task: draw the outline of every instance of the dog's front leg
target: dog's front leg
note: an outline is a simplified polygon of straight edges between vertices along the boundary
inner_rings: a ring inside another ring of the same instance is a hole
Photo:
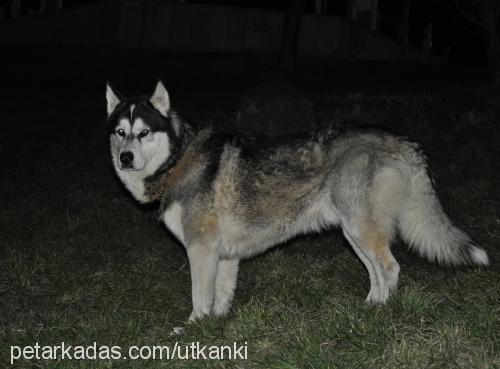
[[[213,311],[214,315],[219,316],[227,314],[231,306],[237,282],[238,267],[239,261],[238,259],[221,259],[219,262],[216,278]]]
[[[189,319],[191,321],[210,314],[212,310],[214,299],[215,283],[219,258],[219,254],[216,245],[210,244],[192,244],[187,250],[190,265],[192,284],[192,294],[193,310]]]

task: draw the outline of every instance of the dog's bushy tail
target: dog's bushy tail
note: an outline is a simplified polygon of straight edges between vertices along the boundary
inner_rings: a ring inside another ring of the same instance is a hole
[[[449,218],[444,212],[438,199],[425,165],[425,157],[419,157],[420,162],[413,170],[409,193],[399,217],[399,226],[402,237],[408,244],[422,256],[432,261],[447,265],[475,265],[486,266],[490,262],[487,253],[481,248],[465,233],[453,225]]]

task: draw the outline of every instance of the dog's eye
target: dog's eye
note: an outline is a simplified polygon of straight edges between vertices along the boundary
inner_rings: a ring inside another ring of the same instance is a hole
[[[123,137],[125,136],[125,132],[124,130],[120,128],[120,129],[117,130],[116,133],[118,136]]]
[[[143,129],[138,136],[140,138],[146,137],[150,132],[151,131],[147,129]]]

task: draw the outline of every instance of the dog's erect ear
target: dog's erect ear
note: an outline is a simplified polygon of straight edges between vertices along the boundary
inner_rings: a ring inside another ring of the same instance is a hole
[[[154,92],[149,101],[150,101],[154,108],[158,110],[162,115],[166,117],[168,112],[170,109],[170,102],[169,95],[166,89],[161,81],[158,81]]]
[[[107,107],[107,111],[108,117],[115,110],[117,106],[121,101],[121,99],[119,93],[115,92],[111,86],[109,82],[106,82],[106,93]]]

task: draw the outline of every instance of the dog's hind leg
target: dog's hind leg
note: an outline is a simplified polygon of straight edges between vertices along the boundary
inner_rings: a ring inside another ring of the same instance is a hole
[[[368,295],[366,299],[367,302],[371,302],[374,298],[379,296],[380,292],[379,291],[380,287],[376,271],[374,266],[369,257],[364,253],[362,249],[355,240],[348,232],[344,230],[344,235],[352,247],[354,251],[363,263],[369,274],[370,284],[370,290]]]
[[[364,264],[369,273],[371,286],[366,301],[372,303],[385,303],[389,296],[389,292],[397,287],[399,272],[400,268],[389,247],[391,236],[382,228],[365,223],[359,225],[343,226],[344,234],[358,256]]]
[[[239,261],[239,259],[221,259],[219,262],[216,276],[215,287],[215,296],[214,300],[213,313],[218,316],[224,315],[228,313],[234,296],[234,292],[236,287]]]

